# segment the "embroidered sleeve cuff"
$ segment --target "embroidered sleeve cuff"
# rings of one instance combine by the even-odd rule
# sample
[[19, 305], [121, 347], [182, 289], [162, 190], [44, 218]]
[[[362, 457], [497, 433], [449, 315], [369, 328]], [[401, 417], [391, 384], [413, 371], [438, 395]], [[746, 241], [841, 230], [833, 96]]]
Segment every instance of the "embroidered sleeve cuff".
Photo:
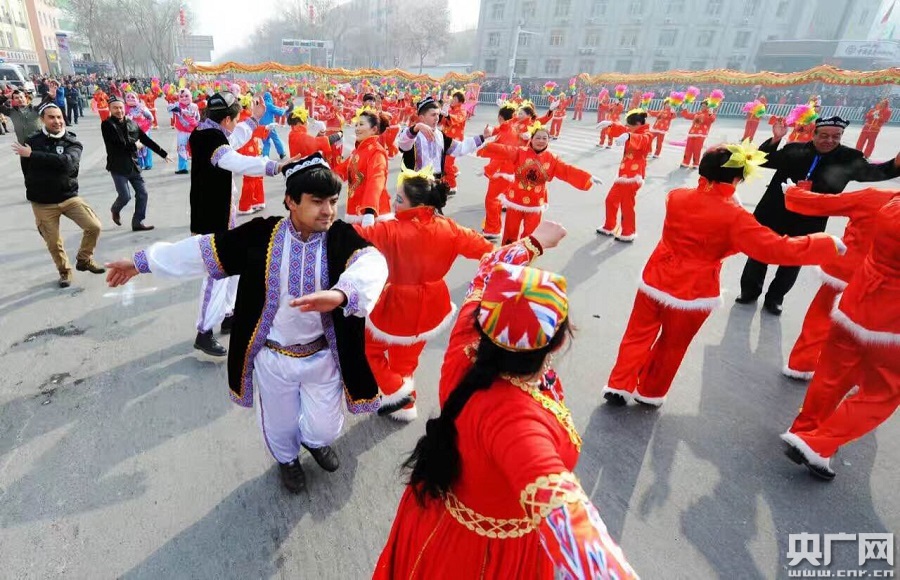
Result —
[[268, 176], [275, 176], [277, 173], [277, 162], [273, 160], [268, 160], [266, 163], [265, 174]]
[[346, 304], [342, 308], [344, 316], [347, 317], [354, 315], [359, 311], [359, 295], [356, 289], [350, 283], [340, 279], [331, 289], [342, 292], [346, 297]]
[[479, 147], [485, 142], [485, 139], [483, 135], [477, 135], [475, 138], [476, 146]]
[[228, 277], [219, 259], [216, 248], [214, 235], [203, 235], [199, 237], [199, 245], [203, 262], [210, 277], [214, 279], [222, 279]]
[[225, 154], [232, 150], [229, 145], [222, 145], [215, 149], [211, 157], [211, 164], [217, 167], [219, 162]]
[[142, 250], [135, 253], [133, 257], [133, 262], [135, 267], [139, 273], [143, 274], [147, 274], [151, 273], [149, 263], [146, 252]]
[[527, 236], [522, 242], [523, 246], [530, 252], [533, 254], [533, 258], [539, 256], [543, 254], [543, 249], [537, 239], [532, 236]]
[[590, 502], [574, 474], [570, 472], [561, 473], [542, 476], [529, 485], [521, 492], [520, 501], [528, 516], [535, 524], [539, 524], [550, 512], [559, 507], [574, 502]]
[[244, 121], [247, 123], [251, 130], [251, 132], [255, 130], [259, 125], [258, 121], [255, 118], [251, 117]]
[[414, 125], [410, 125], [407, 129], [406, 133], [410, 138], [414, 138], [416, 136], [416, 132], [413, 131], [413, 129]]

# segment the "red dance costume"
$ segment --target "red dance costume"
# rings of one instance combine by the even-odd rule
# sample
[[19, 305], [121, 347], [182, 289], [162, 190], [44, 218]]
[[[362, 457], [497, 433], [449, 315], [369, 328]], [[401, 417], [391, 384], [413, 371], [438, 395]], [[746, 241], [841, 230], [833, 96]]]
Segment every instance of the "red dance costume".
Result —
[[702, 155], [703, 146], [712, 125], [716, 119], [715, 113], [709, 109], [705, 110], [702, 109], [696, 113], [691, 113], [685, 109], [681, 111], [681, 116], [692, 121], [688, 134], [685, 148], [685, 152], [681, 166], [693, 169], [699, 166], [700, 159]]
[[360, 223], [366, 209], [374, 209], [378, 220], [392, 219], [390, 198], [386, 189], [388, 166], [387, 152], [380, 143], [377, 135], [373, 135], [358, 143], [351, 156], [333, 167], [334, 171], [348, 183], [348, 196], [345, 220], [349, 223]]
[[584, 91], [579, 91], [575, 97], [574, 108], [573, 120], [582, 120], [584, 108], [586, 104], [587, 100], [587, 96]]
[[[462, 141], [465, 137], [465, 126], [468, 118], [468, 114], [464, 107], [454, 98], [450, 107], [447, 115], [443, 116], [441, 129], [445, 136], [458, 141]], [[443, 180], [450, 188], [455, 190], [457, 186], [458, 169], [453, 156], [447, 155], [444, 160]]]
[[332, 150], [327, 137], [323, 136], [315, 137], [309, 134], [306, 125], [298, 124], [292, 126], [288, 137], [289, 153], [292, 158], [301, 155], [305, 157], [320, 151], [327, 160]]
[[[519, 579], [592, 578], [629, 580], [636, 577], [573, 473], [582, 442], [563, 399], [560, 382], [550, 370], [537, 385], [514, 379], [498, 378], [491, 387], [472, 396], [456, 420], [461, 467], [460, 476], [443, 499], [428, 499], [420, 505], [409, 486], [401, 499], [388, 541], [380, 556], [372, 578], [379, 580]], [[473, 321], [483, 294], [488, 292], [501, 262], [520, 268], [541, 253], [533, 239], [527, 239], [484, 257], [452, 333], [442, 368], [441, 398], [444, 402], [468, 370], [481, 335]]]
[[869, 158], [873, 151], [877, 137], [883, 125], [889, 121], [892, 115], [892, 113], [887, 100], [881, 102], [867, 112], [864, 123], [855, 148], [863, 152], [865, 157]]
[[823, 233], [793, 238], [779, 235], [759, 224], [735, 197], [735, 188], [732, 184], [712, 183], [701, 177], [698, 187], [672, 190], [666, 199], [666, 214], [661, 239], [645, 266], [631, 315], [604, 393], [612, 393], [647, 404], [662, 405], [673, 379], [692, 340], [713, 309], [721, 305], [720, 272], [724, 258], [739, 252], [769, 264], [799, 265], [818, 264], [838, 255], [835, 239]]
[[509, 162], [515, 169], [515, 178], [510, 188], [500, 201], [507, 209], [503, 235], [504, 245], [530, 235], [540, 222], [543, 213], [548, 205], [547, 186], [552, 179], [558, 178], [583, 191], [587, 191], [592, 185], [591, 174], [561, 160], [547, 149], [539, 153], [534, 151], [532, 147], [515, 147], [494, 143], [489, 143], [478, 151], [478, 156]]
[[[619, 101], [610, 105], [605, 120], [611, 121], [614, 123], [619, 123], [621, 119], [621, 116], [624, 110], [624, 107]], [[601, 146], [606, 146], [607, 148], [611, 148], [613, 143], [613, 138], [609, 133], [609, 127], [606, 127], [601, 130], [599, 144]]]
[[[601, 231], [604, 235], [617, 235], [618, 239], [625, 241], [632, 241], [636, 235], [635, 201], [637, 193], [644, 181], [646, 170], [647, 157], [651, 150], [653, 137], [650, 132], [649, 128], [646, 124], [638, 127], [632, 132], [625, 144], [623, 158], [618, 171], [618, 175], [606, 197], [605, 206], [606, 215]], [[609, 134], [616, 138], [628, 132], [626, 126], [619, 124], [614, 124], [609, 127]], [[621, 231], [616, 234], [617, 219], [621, 208]]]
[[815, 129], [815, 123], [803, 124], [799, 123], [792, 126], [793, 128], [788, 138], [789, 143], [799, 142], [800, 143], [805, 143], [812, 140]]
[[608, 95], [600, 98], [598, 94], [597, 124], [607, 119], [609, 114], [611, 103]]
[[[247, 213], [265, 208], [264, 176], [256, 177], [244, 175], [238, 210], [242, 213]], [[263, 142], [268, 138], [269, 130], [263, 126], [258, 126], [253, 132], [251, 137], [244, 146], [237, 150], [238, 154], [254, 157], [259, 157], [262, 153]]]
[[558, 138], [560, 134], [562, 125], [567, 113], [567, 108], [571, 101], [567, 96], [563, 95], [556, 99], [559, 104], [553, 112], [549, 133], [552, 138]]
[[811, 379], [831, 325], [831, 314], [837, 297], [843, 292], [852, 276], [861, 266], [870, 250], [875, 232], [875, 221], [880, 209], [897, 194], [899, 190], [886, 190], [871, 188], [835, 195], [826, 195], [809, 192], [799, 187], [792, 187], [785, 193], [785, 205], [788, 210], [811, 216], [846, 216], [850, 218], [842, 238], [848, 250], [845, 254], [821, 265], [820, 272], [823, 281], [806, 314], [800, 334], [793, 347], [784, 374], [792, 378]]
[[655, 143], [655, 148], [653, 156], [658, 158], [661, 153], [664, 140], [670, 127], [671, 122], [676, 116], [674, 110], [667, 104], [663, 104], [662, 108], [656, 111], [652, 110], [648, 111], [649, 116], [654, 117], [655, 120], [650, 131], [651, 136]]
[[[484, 168], [484, 174], [489, 180], [485, 201], [485, 219], [481, 230], [485, 236], [500, 236], [502, 225], [502, 210], [501, 197], [505, 197], [515, 178], [515, 165], [506, 159], [492, 158]], [[515, 118], [503, 123], [494, 129], [495, 142], [503, 145], [512, 146], [518, 145], [520, 139], [519, 130], [519, 123]]]
[[493, 245], [477, 233], [439, 214], [431, 206], [421, 206], [398, 212], [393, 220], [379, 222], [368, 228], [357, 227], [360, 234], [374, 245], [388, 261], [389, 277], [378, 303], [366, 321], [366, 357], [383, 395], [382, 406], [395, 404], [408, 395], [413, 395], [413, 401], [405, 409], [391, 414], [392, 419], [411, 420], [416, 416], [413, 376], [426, 342], [444, 330], [452, 321], [458, 308], [452, 303], [444, 278], [458, 256], [479, 259], [493, 250]]
[[[850, 280], [832, 316], [833, 323], [799, 414], [783, 439], [802, 453], [809, 464], [830, 469], [830, 459], [839, 447], [872, 431], [892, 414], [900, 404], [900, 227], [900, 197], [895, 196], [876, 216], [871, 250]], [[848, 394], [856, 384], [859, 388], [856, 394]]]

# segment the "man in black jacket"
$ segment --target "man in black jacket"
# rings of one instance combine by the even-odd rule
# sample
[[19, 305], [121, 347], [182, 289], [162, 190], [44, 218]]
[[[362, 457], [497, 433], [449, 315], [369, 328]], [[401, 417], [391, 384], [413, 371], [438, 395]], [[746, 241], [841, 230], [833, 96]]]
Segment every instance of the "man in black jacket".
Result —
[[[815, 192], [829, 194], [840, 194], [850, 181], [869, 182], [882, 181], [900, 176], [900, 154], [893, 160], [877, 165], [868, 163], [860, 151], [840, 144], [843, 132], [849, 123], [838, 117], [817, 120], [813, 140], [807, 143], [789, 143], [779, 150], [778, 146], [787, 131], [783, 121], [773, 124], [773, 136], [759, 147], [769, 155], [764, 166], [777, 170], [753, 213], [760, 223], [783, 235], [800, 236], [824, 231], [827, 224], [827, 217], [814, 217], [801, 215], [786, 209], [781, 185], [790, 179]], [[764, 299], [764, 310], [776, 316], [781, 314], [784, 296], [793, 286], [799, 274], [800, 267], [779, 266]], [[748, 257], [741, 279], [741, 293], [735, 301], [740, 304], [751, 304], [762, 294], [767, 265]]]
[[148, 195], [137, 161], [138, 144], [145, 146], [170, 163], [166, 151], [142, 131], [133, 120], [126, 118], [124, 102], [114, 95], [109, 102], [110, 117], [101, 123], [101, 130], [107, 153], [106, 169], [111, 173], [118, 196], [111, 208], [113, 222], [117, 225], [121, 225], [120, 212], [131, 199], [129, 184], [135, 189], [135, 210], [132, 220], [132, 231], [152, 230], [155, 226], [142, 224], [146, 214]]
[[78, 224], [84, 232], [76, 260], [76, 270], [100, 274], [106, 271], [94, 262], [93, 254], [102, 226], [96, 215], [78, 194], [78, 177], [82, 146], [76, 139], [74, 134], [66, 131], [63, 114], [60, 107], [48, 102], [39, 112], [44, 125], [41, 131], [29, 137], [24, 144], [15, 143], [12, 148], [20, 157], [25, 180], [27, 199], [31, 202], [38, 230], [45, 242], [59, 272], [59, 286], [65, 288], [71, 285], [72, 277], [71, 267], [63, 245], [59, 227], [60, 216], [64, 215]]

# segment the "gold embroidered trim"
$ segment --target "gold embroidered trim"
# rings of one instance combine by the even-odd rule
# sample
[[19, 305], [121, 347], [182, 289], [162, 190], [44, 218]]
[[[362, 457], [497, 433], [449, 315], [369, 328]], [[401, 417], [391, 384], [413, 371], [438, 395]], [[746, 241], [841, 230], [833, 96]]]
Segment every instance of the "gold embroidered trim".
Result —
[[525, 237], [522, 241], [523, 246], [532, 254], [531, 258], [529, 259], [529, 263], [542, 254], [536, 245], [531, 241], [530, 237]]
[[462, 503], [452, 492], [448, 492], [445, 501], [445, 508], [455, 520], [470, 530], [481, 536], [496, 539], [519, 538], [533, 531], [534, 527], [528, 518], [510, 519], [502, 519], [485, 516], [476, 512]]
[[504, 379], [527, 393], [534, 399], [541, 404], [543, 408], [553, 414], [567, 432], [571, 441], [580, 452], [582, 444], [582, 439], [576, 428], [570, 411], [566, 405], [545, 394], [541, 391], [537, 382], [531, 383], [515, 377], [503, 376]]
[[562, 473], [539, 477], [535, 482], [528, 484], [522, 492], [520, 498], [520, 502], [527, 513], [531, 515], [531, 520], [534, 525], [539, 525], [542, 519], [546, 518], [549, 513], [559, 507], [570, 503], [581, 502], [590, 502], [575, 475], [568, 471]]

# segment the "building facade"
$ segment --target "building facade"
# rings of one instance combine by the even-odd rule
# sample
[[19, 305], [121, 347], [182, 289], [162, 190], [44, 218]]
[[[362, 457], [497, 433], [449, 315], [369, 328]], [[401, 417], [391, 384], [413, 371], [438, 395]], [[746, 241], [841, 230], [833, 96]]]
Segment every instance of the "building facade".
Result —
[[0, 61], [21, 65], [30, 74], [40, 72], [40, 63], [30, 28], [27, 10], [24, 0], [0, 0]]
[[56, 34], [59, 29], [59, 9], [55, 4], [46, 0], [25, 0], [26, 7], [31, 31], [32, 40], [36, 50], [42, 72], [55, 75], [60, 73], [60, 65]]

